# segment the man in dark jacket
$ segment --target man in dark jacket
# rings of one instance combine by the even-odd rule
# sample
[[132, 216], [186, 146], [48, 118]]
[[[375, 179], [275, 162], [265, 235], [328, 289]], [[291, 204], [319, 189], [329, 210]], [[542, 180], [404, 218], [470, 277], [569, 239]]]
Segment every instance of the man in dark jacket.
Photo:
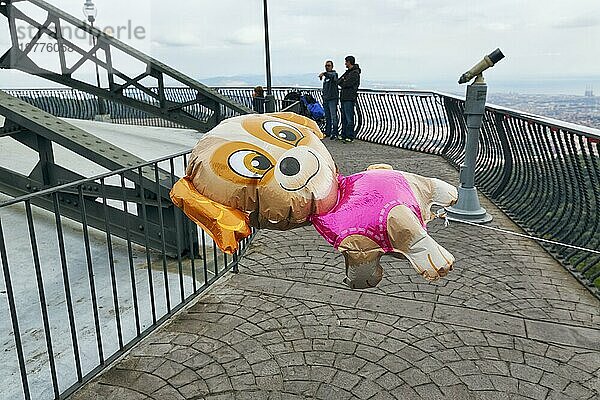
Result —
[[325, 72], [320, 72], [319, 77], [323, 82], [323, 88], [322, 92], [324, 111], [325, 109], [326, 125], [325, 136], [329, 136], [332, 141], [338, 137], [338, 125], [337, 110], [339, 95], [339, 90], [337, 84], [338, 76], [337, 72], [333, 69], [333, 61], [329, 60], [325, 62]]
[[341, 88], [341, 96], [340, 94], [342, 117], [342, 139], [346, 142], [353, 142], [355, 134], [354, 129], [354, 109], [357, 98], [357, 93], [360, 83], [360, 76], [361, 70], [358, 64], [355, 63], [355, 57], [351, 56], [345, 57], [345, 65], [347, 69], [345, 73], [338, 79], [338, 84]]

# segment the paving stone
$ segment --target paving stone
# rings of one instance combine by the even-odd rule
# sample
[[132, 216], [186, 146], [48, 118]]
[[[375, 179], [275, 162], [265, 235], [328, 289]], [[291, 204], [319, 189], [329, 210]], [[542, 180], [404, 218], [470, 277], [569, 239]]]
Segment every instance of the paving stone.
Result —
[[576, 382], [570, 382], [567, 386], [562, 392], [577, 399], [586, 399], [591, 397], [595, 394], [598, 395], [598, 391], [596, 390], [593, 391], [583, 386]]
[[546, 371], [551, 372], [555, 371], [559, 364], [555, 361], [546, 357], [540, 356], [533, 354], [525, 353], [524, 355], [525, 363], [530, 366]]
[[222, 366], [226, 372], [229, 377], [245, 374], [252, 371], [250, 366], [245, 359], [241, 358], [225, 363], [222, 363]]
[[428, 375], [433, 381], [437, 385], [440, 387], [456, 385], [461, 383], [461, 381], [457, 375], [453, 371], [446, 367], [445, 367]]
[[477, 395], [468, 389], [466, 385], [462, 384], [450, 386], [440, 388], [446, 397], [447, 398], [451, 399], [464, 400], [462, 399], [469, 400], [477, 400]]
[[119, 369], [126, 370], [147, 372], [152, 373], [164, 363], [165, 359], [161, 357], [134, 356], [130, 354], [128, 357], [123, 360], [119, 365]]
[[479, 355], [481, 360], [482, 359], [487, 359], [498, 360], [501, 358], [498, 349], [494, 347], [488, 347], [476, 346], [475, 349]]
[[480, 358], [474, 347], [461, 347], [456, 349], [457, 352], [461, 358], [461, 359], [466, 360], [477, 360]]
[[448, 349], [440, 352], [434, 353], [435, 354], [431, 355], [442, 362], [446, 363], [455, 361], [459, 361], [462, 359], [461, 358], [456, 351], [457, 350], [452, 349]]
[[499, 355], [501, 360], [506, 361], [517, 363], [524, 363], [524, 357], [522, 352], [518, 350], [516, 350], [500, 348], [499, 350], [498, 348]]
[[[594, 373], [599, 374], [598, 370], [600, 367], [600, 352], [587, 352], [580, 354], [574, 355], [569, 362], [573, 366], [580, 369], [592, 374]], [[599, 332], [598, 340], [600, 340], [600, 334]]]
[[251, 367], [252, 371], [255, 376], [268, 376], [278, 374], [280, 373], [280, 368], [276, 361], [272, 359], [269, 359], [252, 365]]
[[185, 400], [186, 398], [182, 396], [180, 392], [174, 388], [170, 386], [164, 386], [157, 391], [152, 394], [152, 398], [158, 400], [162, 400], [166, 399], [173, 400]]
[[446, 364], [457, 376], [474, 375], [480, 373], [480, 370], [474, 362], [470, 360], [461, 361], [453, 362]]
[[232, 385], [233, 390], [238, 391], [242, 391], [254, 388], [256, 383], [254, 374], [247, 373], [249, 374], [245, 374], [233, 376], [230, 377], [231, 387]]
[[372, 398], [371, 396], [371, 400], [395, 400], [395, 397], [391, 394], [387, 392], [377, 392]]
[[207, 386], [208, 386], [210, 393], [215, 393], [227, 391], [231, 391], [233, 388], [230, 380], [228, 376], [224, 374], [209, 378], [205, 380]]
[[283, 390], [283, 381], [282, 377], [278, 375], [272, 376], [265, 376], [261, 377], [261, 376], [256, 377], [256, 384], [259, 388], [270, 391], [279, 391]]
[[428, 376], [417, 368], [410, 368], [398, 374], [406, 383], [414, 387], [423, 384], [428, 383], [431, 381]]
[[426, 353], [417, 348], [411, 347], [406, 347], [402, 349], [396, 354], [396, 355], [401, 358], [410, 363], [412, 363], [420, 360], [426, 357], [427, 355]]
[[356, 356], [357, 356], [371, 362], [377, 362], [385, 356], [386, 356], [386, 352], [375, 347], [370, 346], [366, 346], [359, 344], [355, 352]]
[[380, 386], [381, 384], [381, 387], [389, 392], [392, 392], [394, 388], [398, 387], [404, 383], [396, 374], [389, 372], [387, 372], [380, 377], [379, 377], [377, 381]]
[[284, 391], [288, 392], [306, 397], [314, 397], [315, 394], [318, 388], [318, 385], [311, 381], [303, 381], [295, 380], [293, 381], [284, 381]]
[[198, 369], [203, 367], [211, 363], [213, 360], [211, 357], [203, 353], [199, 353], [186, 361], [183, 363], [186, 367], [194, 369]]
[[353, 397], [351, 393], [337, 386], [326, 383], [322, 383], [319, 387], [315, 397], [318, 399], [350, 399]]
[[139, 372], [132, 373], [129, 371], [117, 369], [113, 369], [104, 374], [100, 379], [100, 382], [107, 385], [126, 387], [135, 391], [149, 395], [166, 385], [166, 381], [156, 376], [145, 373]]
[[526, 365], [520, 364], [511, 363], [509, 366], [511, 376], [521, 380], [533, 383], [537, 383], [540, 381], [543, 371]]
[[597, 329], [592, 329], [588, 328], [562, 325], [538, 321], [526, 321], [527, 327], [527, 333], [529, 338], [552, 343], [556, 343], [584, 348], [597, 351], [600, 351], [600, 340], [597, 339], [599, 334]]
[[365, 292], [359, 297], [356, 307], [363, 309], [385, 313], [397, 316], [407, 317], [411, 318], [430, 319], [433, 312], [433, 304], [405, 299], [390, 297], [385, 301], [382, 300], [380, 295], [375, 295]]
[[341, 370], [353, 373], [357, 373], [367, 362], [362, 359], [352, 355], [338, 354], [335, 361], [334, 366], [335, 367]]
[[310, 366], [310, 379], [316, 382], [324, 382], [328, 383], [332, 382], [333, 378], [337, 372], [337, 369], [331, 367], [319, 366]]
[[397, 373], [406, 369], [409, 368], [411, 364], [407, 361], [397, 356], [392, 354], [388, 354], [379, 361], [379, 364], [386, 368], [388, 370], [393, 373]]
[[205, 366], [196, 371], [197, 375], [198, 375], [204, 379], [206, 379], [223, 374], [225, 371], [223, 367], [219, 364], [215, 362], [212, 362], [212, 363]]
[[501, 348], [514, 349], [514, 341], [513, 337], [508, 335], [495, 333], [496, 332], [490, 332], [488, 333], [484, 333], [487, 339], [490, 346]]
[[278, 364], [282, 367], [284, 366], [303, 365], [305, 364], [304, 353], [285, 353], [283, 354], [279, 354], [274, 357]]
[[358, 371], [358, 375], [368, 380], [376, 380], [387, 371], [385, 368], [375, 363], [367, 363]]
[[501, 392], [508, 393], [518, 393], [518, 387], [519, 383], [518, 379], [508, 376], [490, 375], [489, 378], [493, 385], [496, 390]]
[[118, 387], [107, 385], [96, 385], [92, 387], [88, 386], [74, 393], [71, 398], [78, 400], [120, 400], [124, 399], [131, 400], [139, 400], [148, 399], [148, 395], [136, 391], [125, 387]]
[[544, 372], [540, 381], [539, 384], [543, 386], [559, 392], [562, 392], [570, 382], [570, 380], [557, 375], [552, 373]]
[[489, 377], [481, 374], [475, 375], [465, 375], [460, 377], [461, 381], [466, 384], [469, 389], [473, 391], [478, 391], [494, 389], [494, 387]]
[[353, 342], [344, 340], [335, 340], [333, 346], [331, 350], [335, 353], [349, 354], [353, 354], [357, 348], [357, 344]]
[[467, 331], [457, 331], [456, 333], [464, 344], [468, 346], [484, 346], [489, 345], [484, 335], [480, 331], [472, 330]]
[[185, 399], [201, 398], [205, 396], [209, 393], [208, 385], [201, 379], [197, 379], [199, 380], [192, 381], [184, 386], [177, 389]]
[[545, 399], [548, 393], [548, 389], [536, 384], [534, 384], [527, 382], [520, 381], [518, 390], [520, 394], [527, 397], [532, 399], [541, 400]]
[[353, 395], [361, 399], [368, 399], [372, 397], [377, 393], [378, 393], [382, 390], [380, 386], [373, 381], [369, 379], [363, 379], [355, 385], [351, 391]]
[[444, 394], [440, 390], [436, 385], [432, 384], [426, 384], [415, 387], [415, 391], [417, 392], [422, 399], [433, 400], [441, 400], [445, 398]]
[[167, 380], [183, 371], [183, 370], [187, 369], [185, 365], [169, 360], [167, 360], [158, 368], [154, 372], [154, 374], [159, 376], [163, 379]]
[[498, 375], [509, 376], [509, 371], [508, 365], [505, 361], [487, 360], [475, 360], [474, 362], [481, 372], [487, 375]]

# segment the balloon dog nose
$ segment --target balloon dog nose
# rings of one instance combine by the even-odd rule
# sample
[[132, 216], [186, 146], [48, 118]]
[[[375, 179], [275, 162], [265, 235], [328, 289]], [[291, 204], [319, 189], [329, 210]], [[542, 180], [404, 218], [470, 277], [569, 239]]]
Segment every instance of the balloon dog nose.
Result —
[[299, 173], [300, 171], [300, 164], [296, 158], [292, 157], [286, 157], [280, 161], [279, 168], [282, 173], [287, 176], [293, 176]]

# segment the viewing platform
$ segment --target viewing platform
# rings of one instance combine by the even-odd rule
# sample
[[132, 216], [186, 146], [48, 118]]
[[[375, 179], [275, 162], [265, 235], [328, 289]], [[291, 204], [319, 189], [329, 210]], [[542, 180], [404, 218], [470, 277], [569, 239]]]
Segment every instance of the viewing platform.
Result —
[[[428, 284], [406, 261], [383, 257], [384, 278], [376, 288], [354, 291], [343, 285], [344, 259], [310, 227], [285, 232], [259, 231], [239, 264], [239, 274], [229, 273], [111, 367], [71, 396], [76, 399], [411, 399], [597, 399], [600, 392], [600, 302], [536, 242], [454, 222], [447, 227], [436, 220], [429, 225], [432, 237], [457, 257], [454, 271], [438, 281]], [[440, 157], [359, 141], [349, 144], [325, 141], [343, 174], [364, 170], [370, 164], [385, 161], [397, 169], [457, 182], [458, 172]], [[504, 213], [482, 196], [482, 204], [494, 218], [490, 226], [522, 232]]]
[[[198, 71], [198, 54], [177, 46], [171, 59], [183, 63], [176, 69], [135, 48], [94, 24], [97, 9], [91, 0], [84, 1], [84, 20], [42, 0], [3, 0], [0, 9], [6, 28], [0, 66], [60, 85], [52, 89], [0, 90], [0, 339], [0, 400], [268, 399], [491, 399], [600, 399], [600, 130], [585, 126], [591, 119], [578, 119], [576, 124], [487, 103], [482, 72], [504, 56], [498, 48], [460, 78], [461, 84], [476, 78], [464, 97], [433, 90], [366, 89], [362, 81], [354, 107], [355, 142], [323, 140], [343, 175], [364, 171], [371, 164], [386, 163], [399, 170], [442, 179], [479, 199], [493, 220], [487, 225], [436, 220], [428, 224], [431, 237], [456, 257], [453, 271], [436, 282], [425, 281], [405, 259], [382, 257], [383, 279], [374, 289], [354, 290], [343, 284], [345, 259], [310, 226], [287, 231], [249, 229], [233, 255], [225, 252], [169, 198], [173, 186], [184, 174], [196, 141], [227, 119], [265, 110], [292, 111], [323, 122], [309, 113], [301, 98], [323, 102], [320, 87], [271, 87], [267, 3], [263, 1], [267, 90], [263, 97], [251, 87], [208, 87], [180, 70]], [[265, 175], [248, 170], [243, 179], [266, 176], [269, 167], [298, 176], [300, 160], [274, 157], [263, 171], [258, 157], [243, 159]], [[515, 59], [535, 61], [535, 76], [553, 74], [539, 67], [551, 64], [522, 49]], [[217, 25], [212, 33], [231, 44], [237, 33], [213, 20]], [[445, 45], [443, 53], [421, 45], [417, 52], [444, 59], [444, 53], [457, 51]], [[245, 39], [242, 53], [223, 46], [235, 58], [252, 59]], [[424, 69], [422, 74], [442, 79], [451, 68], [445, 73]], [[460, 205], [469, 196], [460, 194], [454, 215], [461, 215]], [[292, 201], [285, 201], [282, 214], [292, 215]], [[538, 53], [547, 52], [534, 41], [528, 44]], [[402, 62], [415, 68], [434, 64], [428, 63]], [[307, 72], [313, 61], [300, 57]], [[411, 75], [393, 69], [396, 79]], [[400, 12], [411, 22], [410, 7]], [[286, 159], [296, 167], [281, 169]], [[513, 71], [528, 72], [515, 62]], [[249, 149], [236, 147], [236, 157]], [[301, 140], [285, 144], [301, 147]]]

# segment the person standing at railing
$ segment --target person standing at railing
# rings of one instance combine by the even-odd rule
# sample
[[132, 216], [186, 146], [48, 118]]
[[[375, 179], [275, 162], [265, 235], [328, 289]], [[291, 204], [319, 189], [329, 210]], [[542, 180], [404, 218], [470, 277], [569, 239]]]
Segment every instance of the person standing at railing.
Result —
[[350, 55], [345, 58], [346, 71], [338, 80], [338, 84], [341, 88], [340, 101], [341, 99], [342, 131], [342, 139], [346, 142], [353, 142], [355, 134], [354, 129], [354, 110], [357, 97], [357, 92], [360, 85], [360, 76], [361, 70], [358, 64], [355, 63], [355, 57]]
[[252, 107], [254, 111], [261, 114], [265, 112], [265, 101], [264, 90], [262, 86], [255, 86], [254, 89], [252, 97]]
[[339, 90], [337, 84], [338, 76], [337, 72], [333, 69], [333, 61], [327, 60], [325, 63], [325, 71], [319, 74], [319, 79], [323, 81], [322, 95], [326, 121], [326, 127], [324, 135], [332, 140], [336, 139], [338, 136], [338, 125], [337, 110], [339, 98]]

